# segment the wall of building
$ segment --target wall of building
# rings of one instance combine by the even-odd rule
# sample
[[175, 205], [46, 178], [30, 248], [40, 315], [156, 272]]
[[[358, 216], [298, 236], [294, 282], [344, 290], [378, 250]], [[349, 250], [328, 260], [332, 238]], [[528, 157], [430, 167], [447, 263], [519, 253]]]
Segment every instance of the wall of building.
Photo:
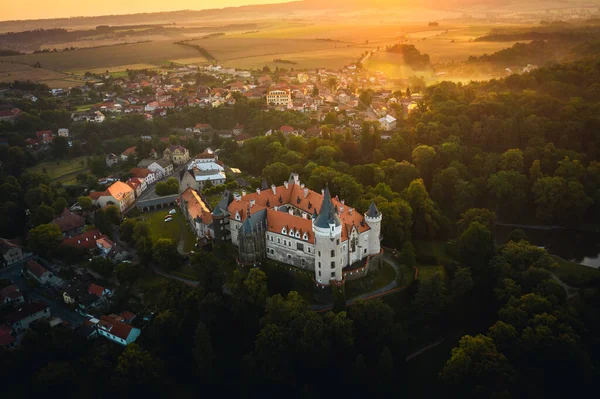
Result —
[[314, 271], [315, 265], [315, 249], [313, 244], [301, 239], [287, 235], [279, 234], [271, 232], [267, 232], [267, 257], [276, 261], [287, 264], [306, 270]]

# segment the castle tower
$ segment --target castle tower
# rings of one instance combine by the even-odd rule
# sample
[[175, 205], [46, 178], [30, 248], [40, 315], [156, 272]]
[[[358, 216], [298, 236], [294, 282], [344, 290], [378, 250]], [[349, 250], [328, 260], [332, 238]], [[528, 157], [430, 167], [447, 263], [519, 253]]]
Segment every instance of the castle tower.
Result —
[[368, 253], [371, 255], [380, 253], [380, 242], [381, 230], [382, 214], [378, 210], [374, 202], [371, 202], [370, 206], [368, 210], [365, 214], [365, 220], [371, 230], [369, 232], [369, 238]]
[[321, 208], [319, 213], [314, 212], [312, 222], [312, 228], [315, 235], [315, 281], [325, 285], [329, 285], [331, 280], [341, 281], [343, 279], [342, 264], [342, 255], [339, 251], [342, 231], [342, 225], [332, 202], [328, 187], [326, 187]]

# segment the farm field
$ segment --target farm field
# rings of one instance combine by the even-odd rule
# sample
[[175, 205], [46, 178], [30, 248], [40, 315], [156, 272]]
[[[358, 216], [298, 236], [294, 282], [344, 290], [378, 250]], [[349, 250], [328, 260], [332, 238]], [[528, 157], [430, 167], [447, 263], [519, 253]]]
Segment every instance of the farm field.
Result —
[[0, 60], [0, 82], [9, 82], [17, 80], [31, 80], [47, 84], [52, 88], [74, 86], [83, 84], [80, 80], [71, 78], [66, 74], [41, 68], [33, 68], [31, 65], [11, 63]]
[[68, 160], [50, 161], [40, 163], [28, 169], [28, 171], [46, 175], [54, 182], [61, 182], [65, 184], [69, 182], [73, 182], [77, 174], [87, 171], [87, 157], [83, 156], [84, 157], [79, 157]]
[[170, 40], [160, 42], [154, 42], [120, 45], [77, 50], [66, 53], [61, 52], [24, 55], [3, 57], [3, 60], [31, 64], [38, 62], [45, 68], [57, 71], [83, 73], [89, 70], [105, 70], [109, 68], [122, 68], [135, 64], [155, 67], [164, 65], [175, 59], [196, 58], [200, 56], [197, 50], [186, 46], [175, 45]]

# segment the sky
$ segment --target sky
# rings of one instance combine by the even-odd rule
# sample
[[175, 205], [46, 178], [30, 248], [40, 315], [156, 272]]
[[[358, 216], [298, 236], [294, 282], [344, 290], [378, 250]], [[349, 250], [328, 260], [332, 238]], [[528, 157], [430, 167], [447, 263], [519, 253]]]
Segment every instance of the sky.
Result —
[[253, 4], [281, 3], [287, 0], [221, 0], [215, 1], [201, 0], [102, 0], [98, 2], [86, 0], [0, 0], [0, 20], [42, 19], [79, 16], [89, 16], [113, 14], [125, 14], [182, 10], [196, 10]]

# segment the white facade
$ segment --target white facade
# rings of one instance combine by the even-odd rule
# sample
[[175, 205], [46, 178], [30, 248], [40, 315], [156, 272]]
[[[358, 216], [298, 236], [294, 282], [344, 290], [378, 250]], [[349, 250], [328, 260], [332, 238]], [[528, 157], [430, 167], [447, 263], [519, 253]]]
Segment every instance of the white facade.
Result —
[[291, 94], [290, 90], [273, 90], [268, 92], [266, 96], [266, 100], [268, 105], [273, 105], [277, 106], [286, 105], [292, 101]]

